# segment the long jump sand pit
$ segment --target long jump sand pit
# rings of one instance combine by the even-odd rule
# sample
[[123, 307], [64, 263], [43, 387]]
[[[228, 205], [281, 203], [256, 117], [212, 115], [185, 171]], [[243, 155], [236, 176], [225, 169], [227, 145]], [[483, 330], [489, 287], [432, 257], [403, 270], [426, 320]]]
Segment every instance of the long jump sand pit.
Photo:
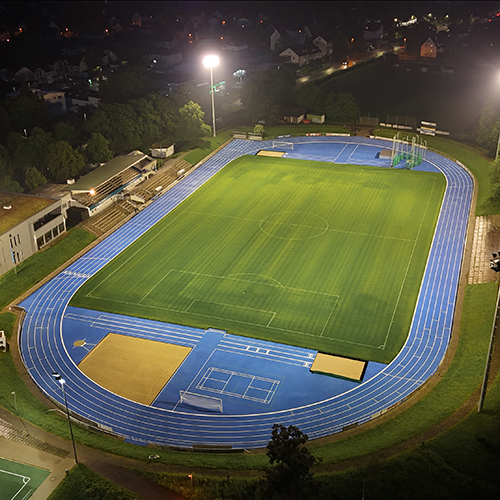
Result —
[[344, 379], [358, 381], [359, 383], [362, 379], [366, 368], [367, 362], [338, 356], [330, 355], [322, 353], [318, 353], [311, 367], [310, 371], [314, 373], [319, 373], [339, 377]]
[[283, 151], [275, 151], [265, 150], [261, 150], [257, 152], [258, 157], [259, 156], [274, 157], [281, 157], [286, 153]]
[[108, 333], [100, 343], [77, 365], [83, 373], [103, 387], [120, 396], [146, 405], [150, 405], [190, 352], [191, 348], [172, 344], [112, 333]]

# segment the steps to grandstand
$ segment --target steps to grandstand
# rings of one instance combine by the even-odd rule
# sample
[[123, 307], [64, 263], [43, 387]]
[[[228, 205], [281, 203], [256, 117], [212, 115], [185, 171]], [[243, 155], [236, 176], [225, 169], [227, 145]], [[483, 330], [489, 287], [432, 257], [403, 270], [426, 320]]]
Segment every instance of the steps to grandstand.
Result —
[[[159, 170], [147, 180], [132, 188], [127, 193], [123, 195], [123, 199], [114, 203], [102, 211], [86, 220], [83, 226], [90, 232], [98, 237], [108, 232], [114, 228], [122, 224], [126, 219], [139, 210], [160, 192], [164, 192], [178, 180], [188, 174], [193, 167], [189, 162], [182, 159], [176, 162], [172, 161]], [[183, 171], [180, 176], [179, 171]]]

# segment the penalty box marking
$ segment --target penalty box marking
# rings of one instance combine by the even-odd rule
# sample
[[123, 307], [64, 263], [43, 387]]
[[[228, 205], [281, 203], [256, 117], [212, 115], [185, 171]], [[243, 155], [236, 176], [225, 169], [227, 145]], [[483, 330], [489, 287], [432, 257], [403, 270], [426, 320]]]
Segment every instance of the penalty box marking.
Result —
[[[163, 276], [143, 295], [137, 304], [146, 307], [153, 307], [204, 317], [232, 321], [242, 324], [257, 326], [286, 332], [302, 334], [318, 337], [323, 336], [339, 299], [339, 295], [284, 286], [270, 277], [266, 277], [270, 282], [264, 282], [260, 279], [254, 280], [248, 279], [249, 274], [244, 274], [245, 279], [237, 279], [235, 274], [220, 276], [181, 270], [171, 269]], [[322, 313], [320, 317], [323, 321], [314, 328], [316, 334], [297, 328], [291, 328], [282, 323], [287, 320], [280, 314], [280, 309], [272, 310], [246, 306], [247, 298], [245, 297], [246, 285], [251, 285], [255, 288], [268, 289], [273, 288], [277, 294], [293, 294], [305, 303], [304, 310], [308, 309], [307, 302], [323, 300]], [[172, 296], [171, 303], [162, 291], [179, 289], [178, 281], [184, 290], [184, 296], [179, 298]], [[214, 300], [207, 300], [201, 295], [203, 288], [210, 289], [214, 296]], [[233, 303], [217, 300], [217, 288], [220, 289], [220, 297], [231, 295]], [[268, 302], [269, 292], [263, 293], [260, 299], [262, 303]], [[283, 298], [278, 297], [274, 301], [274, 305], [279, 305]], [[210, 303], [213, 307], [207, 308], [202, 305]], [[189, 290], [192, 280], [195, 285]], [[201, 286], [204, 280], [205, 287]]]
[[280, 381], [257, 376], [245, 373], [239, 373], [234, 371], [221, 369], [213, 367], [209, 367], [196, 387], [198, 389], [261, 403], [269, 404], [273, 398], [279, 385]]

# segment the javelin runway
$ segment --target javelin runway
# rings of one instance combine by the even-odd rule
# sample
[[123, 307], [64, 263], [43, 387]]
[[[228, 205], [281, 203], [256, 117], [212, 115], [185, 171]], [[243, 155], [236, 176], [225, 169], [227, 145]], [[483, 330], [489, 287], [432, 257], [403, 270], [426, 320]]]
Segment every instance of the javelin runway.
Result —
[[[32, 378], [46, 395], [60, 404], [64, 404], [61, 389], [51, 376], [56, 370], [67, 380], [66, 391], [70, 410], [131, 442], [187, 447], [198, 444], [231, 445], [235, 448], [258, 448], [267, 445], [273, 424], [296, 425], [312, 439], [335, 433], [352, 424], [366, 422], [403, 400], [425, 382], [438, 369], [450, 340], [473, 191], [473, 180], [468, 172], [453, 161], [428, 151], [421, 169], [440, 171], [446, 176], [447, 186], [407, 342], [396, 358], [388, 365], [372, 365], [362, 384], [340, 385], [321, 391], [298, 387], [296, 395], [280, 376], [255, 376], [251, 378], [234, 368], [226, 370], [213, 369], [228, 352], [240, 357], [238, 363], [276, 363], [294, 370], [288, 376], [301, 378], [301, 373], [309, 372], [309, 363], [315, 355], [313, 351], [228, 335], [223, 332], [194, 329], [68, 307], [69, 300], [82, 284], [233, 159], [272, 147], [272, 141], [258, 142], [233, 140], [230, 144], [139, 214], [20, 304], [26, 311], [19, 342], [22, 359]], [[142, 405], [109, 392], [85, 376], [76, 366], [86, 352], [73, 348], [74, 340], [81, 340], [80, 349], [94, 345], [110, 330], [190, 346], [203, 357], [198, 365], [182, 365], [152, 406]], [[322, 137], [285, 138], [295, 143], [294, 149], [287, 152], [286, 157], [388, 167], [390, 161], [379, 159], [377, 153], [389, 146], [387, 141], [354, 137]], [[194, 410], [179, 404], [177, 386], [208, 396], [216, 396], [223, 400], [224, 412]], [[245, 392], [228, 386], [232, 378], [245, 385]]]

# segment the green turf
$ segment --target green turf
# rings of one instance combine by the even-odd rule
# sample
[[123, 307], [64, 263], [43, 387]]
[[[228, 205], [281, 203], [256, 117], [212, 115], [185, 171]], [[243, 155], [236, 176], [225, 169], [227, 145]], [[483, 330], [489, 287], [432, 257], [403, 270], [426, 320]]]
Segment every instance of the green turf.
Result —
[[389, 362], [399, 350], [407, 335], [445, 184], [442, 174], [332, 164], [311, 161], [245, 156], [234, 161], [83, 286], [72, 301], [71, 305], [194, 326], [219, 328], [233, 333], [296, 345], [361, 359]]
[[0, 458], [0, 490], [1, 488], [0, 498], [8, 500], [29, 498], [33, 493], [42, 483], [50, 473], [50, 471], [33, 467], [20, 463], [14, 462]]

